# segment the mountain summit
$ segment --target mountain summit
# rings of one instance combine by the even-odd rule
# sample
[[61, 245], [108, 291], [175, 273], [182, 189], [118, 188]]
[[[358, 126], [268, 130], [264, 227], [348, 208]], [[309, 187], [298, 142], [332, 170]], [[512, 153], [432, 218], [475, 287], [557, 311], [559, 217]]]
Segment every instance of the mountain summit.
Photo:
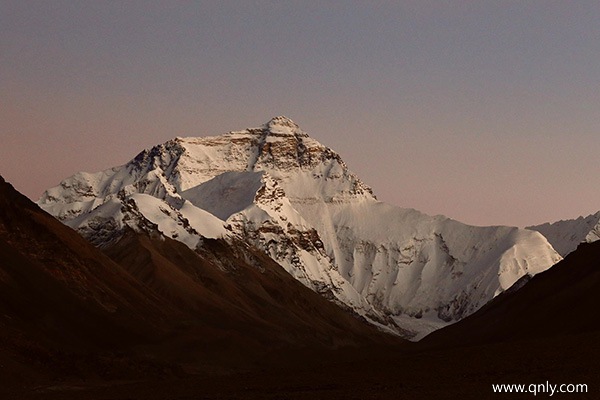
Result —
[[298, 135], [308, 137], [306, 133], [300, 130], [298, 125], [290, 119], [284, 116], [279, 116], [273, 118], [265, 124], [265, 129], [271, 134], [277, 136], [277, 135], [284, 136]]
[[371, 189], [352, 173], [337, 153], [307, 135], [296, 123], [285, 117], [276, 117], [260, 127], [208, 137], [177, 138], [142, 152], [127, 164], [96, 173], [78, 173], [45, 192], [38, 204], [100, 247], [108, 247], [116, 243], [128, 228], [150, 232], [180, 241], [192, 249], [201, 250], [205, 238], [223, 237], [230, 242], [242, 242], [263, 251], [303, 284], [383, 329], [416, 339], [433, 330], [469, 315], [525, 275], [533, 275], [554, 265], [560, 258], [543, 236], [536, 232], [508, 227], [473, 227], [439, 216], [431, 217], [415, 210], [396, 207], [377, 201]]

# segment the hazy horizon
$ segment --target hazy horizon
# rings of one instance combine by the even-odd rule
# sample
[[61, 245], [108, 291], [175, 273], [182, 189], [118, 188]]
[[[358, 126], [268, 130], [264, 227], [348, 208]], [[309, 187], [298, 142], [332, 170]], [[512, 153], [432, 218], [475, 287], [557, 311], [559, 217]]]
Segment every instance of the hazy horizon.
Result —
[[600, 152], [600, 3], [590, 1], [470, 2], [401, 1], [397, 2], [272, 2], [137, 2], [3, 1], [0, 5], [0, 136], [0, 173], [19, 190], [33, 199], [77, 171], [93, 172], [126, 163], [140, 151], [178, 136], [209, 136], [260, 125], [277, 115], [287, 115], [316, 140], [337, 151], [348, 165], [385, 202], [478, 225], [530, 225], [587, 215], [600, 210], [598, 185], [593, 181], [596, 170], [595, 156]]

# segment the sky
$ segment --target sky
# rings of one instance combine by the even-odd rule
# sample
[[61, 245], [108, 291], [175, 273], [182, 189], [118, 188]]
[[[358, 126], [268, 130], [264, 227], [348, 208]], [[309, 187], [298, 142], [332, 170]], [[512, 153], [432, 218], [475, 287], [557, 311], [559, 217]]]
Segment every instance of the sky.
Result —
[[278, 114], [292, 118], [306, 133], [338, 152], [352, 171], [369, 185], [380, 200], [476, 225], [529, 225], [587, 215], [600, 210], [600, 186], [598, 180], [600, 145], [600, 2], [591, 0], [469, 1], [398, 0], [394, 1], [59, 1], [0, 0], [0, 174], [32, 200], [76, 171], [97, 171], [126, 163], [140, 151], [178, 136], [209, 136], [261, 125]]

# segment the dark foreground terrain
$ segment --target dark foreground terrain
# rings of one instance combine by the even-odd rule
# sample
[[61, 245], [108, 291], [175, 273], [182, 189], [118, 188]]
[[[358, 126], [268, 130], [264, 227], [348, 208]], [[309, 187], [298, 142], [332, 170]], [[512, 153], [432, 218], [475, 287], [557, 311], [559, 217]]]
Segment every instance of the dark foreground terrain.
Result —
[[548, 393], [530, 394], [494, 394], [491, 384], [506, 383], [584, 383], [588, 384], [588, 394], [556, 394], [550, 398], [599, 399], [600, 369], [598, 365], [600, 347], [597, 335], [582, 335], [564, 339], [490, 345], [446, 350], [408, 352], [398, 349], [349, 350], [308, 355], [304, 358], [282, 360], [279, 366], [227, 374], [187, 376], [157, 375], [148, 379], [112, 380], [96, 379], [55, 381], [33, 387], [27, 381], [7, 392], [2, 398], [29, 399], [466, 399], [527, 398], [548, 397]]
[[533, 278], [520, 289], [501, 295], [473, 315], [414, 344], [383, 334], [300, 284], [276, 264], [251, 248], [209, 240], [195, 252], [177, 242], [144, 232], [127, 231], [119, 241], [101, 251], [45, 213], [0, 178], [0, 399], [473, 399], [549, 397], [550, 393], [497, 394], [491, 384], [587, 384], [587, 393], [555, 395], [551, 398], [600, 399], [600, 242], [584, 245], [550, 270]]

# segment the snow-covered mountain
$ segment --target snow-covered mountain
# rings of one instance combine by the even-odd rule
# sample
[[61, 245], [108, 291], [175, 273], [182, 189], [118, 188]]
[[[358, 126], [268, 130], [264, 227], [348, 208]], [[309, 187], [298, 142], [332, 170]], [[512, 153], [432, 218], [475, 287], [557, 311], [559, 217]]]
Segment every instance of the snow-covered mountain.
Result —
[[542, 235], [534, 231], [508, 227], [474, 227], [440, 216], [430, 217], [415, 210], [396, 207], [377, 201], [370, 188], [349, 170], [338, 154], [311, 138], [289, 119], [277, 116], [261, 127], [211, 137], [177, 138], [142, 152], [127, 164], [97, 173], [77, 173], [46, 192], [38, 202], [40, 206], [99, 246], [109, 246], [118, 239], [126, 227], [160, 233], [183, 242], [191, 248], [202, 246], [203, 237], [224, 237], [260, 248], [302, 283], [382, 328], [416, 339], [433, 330], [469, 315], [526, 274], [533, 275], [550, 267], [561, 258]]
[[552, 223], [547, 223], [539, 225], [526, 227], [526, 229], [537, 231], [544, 235], [558, 253], [563, 257], [575, 250], [580, 243], [585, 242], [590, 243], [600, 239], [600, 211], [585, 217], [581, 216], [577, 219], [563, 220]]

